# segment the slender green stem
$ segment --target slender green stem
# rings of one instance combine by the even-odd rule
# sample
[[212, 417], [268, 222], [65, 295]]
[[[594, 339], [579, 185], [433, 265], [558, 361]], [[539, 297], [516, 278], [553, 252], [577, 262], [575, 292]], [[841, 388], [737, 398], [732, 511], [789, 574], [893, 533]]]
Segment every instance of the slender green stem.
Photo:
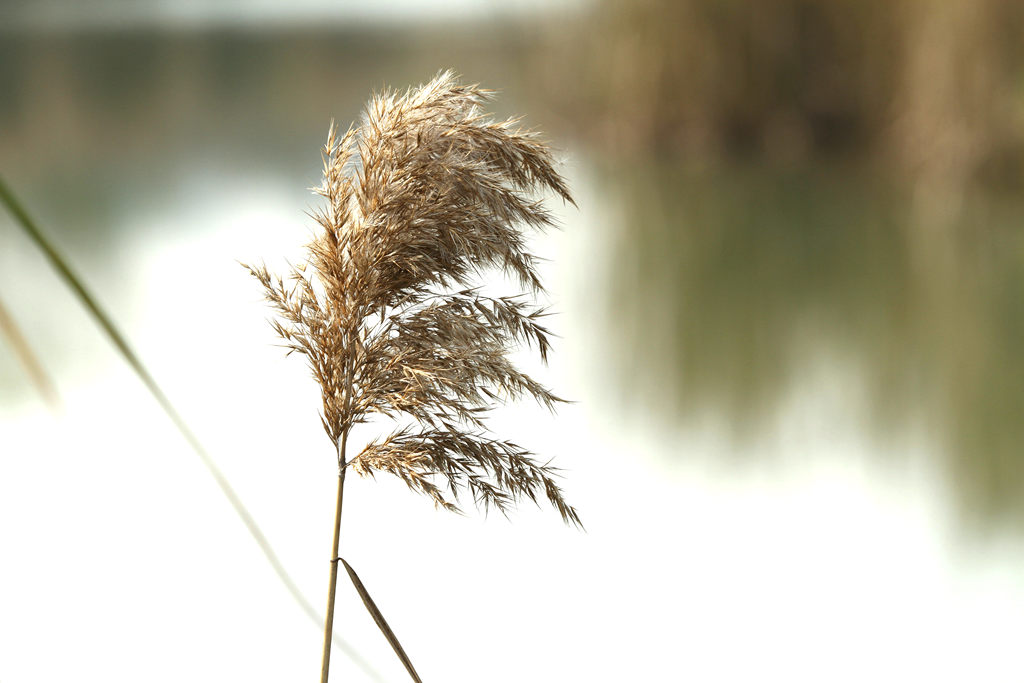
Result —
[[[217, 465], [129, 344], [126, 339], [55, 246], [44, 234], [0, 176], [0, 203], [6, 206], [18, 225], [45, 255], [62, 280], [75, 294], [157, 402], [200, 459], [251, 535], [275, 573], [293, 598], [311, 620], [319, 625], [321, 617], [293, 580], [253, 517]], [[335, 637], [334, 642], [354, 662], [375, 680], [382, 681], [381, 676], [346, 641]]]
[[341, 465], [339, 469], [335, 519], [334, 523], [328, 600], [324, 625], [324, 636], [321, 677], [321, 683], [328, 683], [334, 616], [339, 557], [340, 526], [343, 503], [343, 494], [346, 469], [344, 466], [348, 432], [347, 428], [343, 433], [341, 443], [339, 447], [339, 461]]

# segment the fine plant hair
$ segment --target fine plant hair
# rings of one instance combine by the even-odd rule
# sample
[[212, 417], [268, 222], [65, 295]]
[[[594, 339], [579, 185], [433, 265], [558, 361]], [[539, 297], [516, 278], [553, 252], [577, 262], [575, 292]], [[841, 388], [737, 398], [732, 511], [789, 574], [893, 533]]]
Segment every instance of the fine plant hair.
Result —
[[[314, 190], [325, 202], [311, 214], [320, 228], [308, 248], [307, 259], [283, 277], [272, 275], [265, 266], [247, 268], [262, 284], [277, 315], [271, 323], [289, 351], [304, 355], [322, 392], [321, 422], [336, 451], [339, 477], [322, 679], [326, 682], [337, 570], [340, 517], [345, 474], [349, 467], [362, 476], [391, 473], [442, 508], [458, 512], [462, 495], [480, 507], [506, 513], [518, 502], [547, 500], [567, 523], [581, 527], [577, 511], [567, 503], [557, 481], [557, 470], [513, 442], [495, 438], [487, 427], [488, 412], [505, 400], [531, 397], [552, 411], [562, 399], [514, 366], [508, 355], [517, 348], [530, 347], [546, 362], [550, 348], [549, 333], [541, 323], [545, 311], [531, 303], [543, 290], [536, 257], [529, 250], [526, 233], [552, 227], [554, 218], [538, 195], [545, 191], [574, 202], [546, 144], [514, 119], [496, 120], [482, 110], [494, 93], [459, 81], [448, 71], [403, 94], [386, 91], [371, 98], [360, 126], [341, 134], [332, 122], [323, 151], [323, 184]], [[382, 417], [394, 419], [395, 427], [348, 458], [348, 441], [352, 426]], [[486, 296], [480, 284], [481, 276], [495, 269], [517, 283], [525, 293], [506, 297]], [[369, 597], [345, 562], [366, 603]]]

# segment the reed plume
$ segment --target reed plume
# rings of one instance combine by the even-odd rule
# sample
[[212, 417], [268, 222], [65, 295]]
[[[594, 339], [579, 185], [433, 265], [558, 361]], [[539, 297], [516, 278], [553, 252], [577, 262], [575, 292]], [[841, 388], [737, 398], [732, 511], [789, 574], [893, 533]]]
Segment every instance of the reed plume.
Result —
[[[566, 502], [551, 465], [539, 463], [527, 449], [493, 436], [485, 423], [488, 414], [499, 401], [530, 397], [552, 410], [562, 399], [512, 365], [508, 352], [522, 346], [533, 347], [546, 362], [550, 347], [548, 331], [540, 324], [545, 311], [532, 305], [532, 296], [543, 293], [536, 257], [528, 251], [527, 232], [552, 226], [553, 217], [536, 194], [547, 190], [573, 203], [564, 179], [555, 171], [550, 150], [534, 133], [519, 128], [518, 119], [494, 120], [482, 110], [494, 93], [462, 83], [446, 71], [425, 85], [401, 94], [386, 91], [371, 98], [360, 126], [340, 135], [333, 122], [323, 152], [323, 184], [314, 190], [326, 203], [311, 214], [321, 228], [308, 247], [307, 261], [283, 277], [271, 275], [265, 266], [248, 268], [261, 283], [278, 317], [271, 323], [289, 351], [304, 355], [322, 392], [321, 422], [336, 451], [339, 476], [321, 681], [327, 682], [337, 569], [344, 475], [349, 467], [364, 476], [390, 472], [440, 507], [458, 512], [460, 494], [467, 494], [478, 507], [506, 512], [520, 500], [547, 500], [568, 524], [581, 525], [577, 511]], [[394, 430], [346, 457], [351, 427], [380, 416], [396, 420]], [[510, 297], [488, 297], [479, 284], [480, 276], [493, 268], [518, 282], [526, 293]], [[366, 603], [369, 597], [346, 564]]]

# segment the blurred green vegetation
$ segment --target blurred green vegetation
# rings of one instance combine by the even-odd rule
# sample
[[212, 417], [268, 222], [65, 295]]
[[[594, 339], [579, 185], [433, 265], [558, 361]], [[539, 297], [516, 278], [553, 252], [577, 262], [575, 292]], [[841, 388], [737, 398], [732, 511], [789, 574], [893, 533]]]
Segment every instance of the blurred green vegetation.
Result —
[[681, 427], [711, 419], [744, 445], [740, 453], [761, 454], [788, 399], [824, 369], [850, 420], [881, 446], [921, 429], [916, 442], [944, 458], [951, 493], [968, 522], [1018, 526], [1024, 507], [1024, 255], [1024, 199], [994, 195], [965, 205], [955, 230], [935, 235], [926, 253], [903, 226], [913, 217], [913, 196], [863, 171], [820, 167], [788, 170], [752, 165], [699, 173], [675, 163], [606, 168], [603, 188], [621, 198], [629, 230], [618, 231], [606, 286], [608, 329], [615, 330], [619, 410], [654, 416], [663, 424]]

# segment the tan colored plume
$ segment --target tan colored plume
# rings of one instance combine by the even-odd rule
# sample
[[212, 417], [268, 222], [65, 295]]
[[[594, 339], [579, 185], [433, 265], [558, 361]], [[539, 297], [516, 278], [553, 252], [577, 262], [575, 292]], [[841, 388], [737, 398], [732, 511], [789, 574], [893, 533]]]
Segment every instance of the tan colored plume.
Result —
[[[533, 192], [547, 189], [572, 202], [566, 183], [554, 169], [549, 149], [533, 133], [520, 130], [515, 119], [494, 121], [480, 109], [493, 93], [460, 83], [446, 71], [422, 87], [401, 95], [385, 92], [372, 98], [361, 126], [339, 137], [333, 124], [324, 149], [324, 183], [315, 190], [327, 203], [313, 215], [323, 230], [309, 247], [308, 268], [293, 269], [287, 279], [271, 277], [265, 267], [251, 268], [280, 317], [272, 324], [291, 350], [305, 355], [322, 390], [324, 428], [336, 447], [341, 468], [350, 465], [361, 474], [388, 471], [450, 510], [460, 491], [468, 491], [477, 503], [504, 511], [518, 498], [545, 496], [567, 522], [579, 524], [577, 512], [566, 503], [549, 467], [536, 463], [522, 447], [490, 437], [484, 418], [498, 398], [531, 396], [549, 408], [560, 400], [549, 390], [512, 366], [507, 353], [518, 344], [531, 344], [546, 361], [549, 348], [548, 333], [540, 323], [543, 311], [529, 306], [528, 296], [487, 298], [474, 286], [481, 271], [496, 267], [517, 279], [531, 294], [543, 291], [533, 255], [527, 251], [525, 229], [550, 227], [553, 218]], [[419, 427], [406, 426], [365, 448], [349, 462], [340, 446], [351, 427], [375, 414], [412, 417]]]
[[[572, 203], [565, 181], [554, 169], [549, 147], [513, 120], [495, 120], [482, 111], [492, 92], [459, 83], [451, 72], [443, 72], [424, 86], [400, 94], [385, 92], [371, 99], [361, 125], [340, 136], [332, 123], [323, 153], [325, 179], [316, 191], [326, 202], [313, 215], [321, 229], [308, 247], [307, 261], [284, 277], [272, 276], [264, 266], [248, 268], [262, 284], [277, 314], [273, 326], [289, 350], [305, 356], [322, 391], [322, 423], [337, 452], [339, 475], [321, 681], [327, 683], [338, 563], [342, 561], [363, 601], [414, 680], [420, 680], [408, 657], [350, 565], [338, 556], [344, 478], [349, 467], [362, 475], [389, 472], [445, 509], [456, 510], [460, 494], [468, 494], [479, 507], [507, 512], [517, 501], [546, 499], [567, 523], [581, 526], [577, 511], [565, 501], [553, 468], [514, 443], [494, 437], [487, 427], [486, 416], [501, 400], [531, 397], [551, 409], [562, 399], [512, 365], [508, 354], [522, 345], [533, 347], [545, 362], [549, 351], [548, 331], [541, 325], [543, 311], [530, 303], [543, 290], [534, 255], [528, 251], [527, 232], [552, 226], [553, 218], [537, 195], [547, 190]], [[395, 428], [348, 459], [347, 450], [351, 428], [374, 417], [394, 418]], [[488, 297], [480, 286], [481, 274], [498, 269], [517, 282], [526, 293], [510, 297]]]

